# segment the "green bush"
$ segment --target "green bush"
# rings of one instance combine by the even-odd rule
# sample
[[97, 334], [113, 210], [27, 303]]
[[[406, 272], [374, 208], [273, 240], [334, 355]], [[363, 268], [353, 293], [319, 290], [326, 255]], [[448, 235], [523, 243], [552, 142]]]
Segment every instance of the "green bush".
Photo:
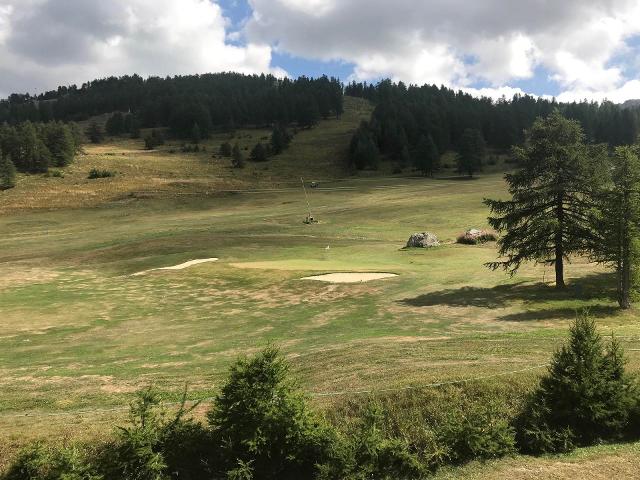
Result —
[[98, 474], [90, 467], [85, 458], [77, 448], [55, 448], [37, 443], [23, 449], [3, 477], [4, 480], [103, 480], [102, 476]]
[[208, 419], [222, 459], [223, 472], [233, 478], [243, 478], [241, 474], [256, 479], [302, 479], [313, 478], [318, 472], [317, 464], [325, 463], [331, 458], [334, 435], [309, 409], [301, 392], [290, 377], [288, 364], [275, 348], [268, 348], [251, 359], [239, 359], [231, 368], [229, 376], [217, 397], [212, 409], [208, 414]]
[[90, 179], [94, 179], [105, 178], [114, 177], [115, 173], [111, 171], [107, 170], [102, 170], [95, 168], [94, 168], [90, 170], [90, 171], [87, 178]]
[[571, 325], [569, 341], [554, 356], [547, 375], [542, 378], [538, 387], [532, 394], [516, 423], [518, 431], [518, 442], [522, 451], [530, 453], [559, 452], [571, 451], [575, 446], [591, 445], [601, 441], [621, 439], [630, 429], [630, 417], [637, 404], [637, 397], [633, 380], [624, 371], [625, 358], [618, 343], [614, 338], [605, 348], [593, 321], [584, 313]]

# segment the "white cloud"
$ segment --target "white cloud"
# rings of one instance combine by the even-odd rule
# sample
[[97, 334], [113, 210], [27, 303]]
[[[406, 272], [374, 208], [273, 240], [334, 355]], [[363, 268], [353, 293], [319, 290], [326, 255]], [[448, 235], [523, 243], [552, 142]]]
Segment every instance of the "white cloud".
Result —
[[498, 88], [513, 80], [531, 78], [538, 68], [550, 72], [550, 78], [564, 90], [585, 92], [595, 97], [622, 87], [627, 80], [624, 75], [624, 65], [612, 64], [613, 60], [627, 49], [626, 43], [629, 38], [640, 33], [640, 3], [636, 0], [565, 0], [558, 2], [543, 0], [485, 0], [478, 2], [463, 0], [344, 0], [249, 0], [255, 14], [244, 27], [247, 37], [301, 57], [326, 60], [339, 59], [355, 64], [355, 76], [361, 80], [387, 76], [414, 83], [441, 83], [455, 87], [481, 82]]
[[280, 74], [285, 72], [271, 69], [271, 47], [263, 43], [251, 42], [244, 46], [228, 44], [226, 40], [227, 21], [218, 5], [206, 0], [0, 0], [0, 92], [34, 92], [53, 88], [61, 84], [77, 83], [106, 76], [136, 73], [143, 75], [157, 75], [184, 74], [231, 70], [247, 73], [274, 72]]

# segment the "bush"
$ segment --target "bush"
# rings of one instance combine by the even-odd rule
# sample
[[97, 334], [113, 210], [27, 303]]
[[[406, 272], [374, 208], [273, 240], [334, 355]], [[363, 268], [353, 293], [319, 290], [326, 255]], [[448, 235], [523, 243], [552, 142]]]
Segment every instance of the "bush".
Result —
[[224, 157], [230, 157], [232, 154], [232, 147], [230, 143], [228, 142], [223, 142], [220, 146], [219, 150], [219, 154]]
[[276, 348], [268, 348], [252, 358], [239, 360], [231, 367], [229, 376], [217, 397], [213, 408], [208, 414], [208, 419], [223, 461], [222, 466], [224, 474], [231, 478], [280, 479], [312, 479], [318, 471], [316, 465], [328, 462], [332, 456], [333, 434], [308, 408], [304, 398], [297, 386], [290, 378], [288, 364]]
[[107, 170], [102, 170], [95, 168], [94, 168], [90, 170], [90, 171], [87, 178], [90, 179], [107, 178], [116, 176], [115, 175], [115, 173], [111, 171]]
[[456, 239], [456, 243], [460, 244], [473, 245], [481, 244], [497, 240], [497, 235], [492, 232], [483, 230], [479, 231], [470, 230], [466, 232], [459, 235]]
[[250, 159], [255, 162], [264, 162], [269, 158], [267, 157], [268, 153], [267, 150], [262, 143], [257, 143], [253, 148], [250, 154]]
[[23, 449], [3, 477], [4, 480], [103, 480], [102, 476], [93, 471], [80, 451], [75, 448], [54, 448], [45, 446], [39, 442]]
[[146, 150], [152, 150], [158, 146], [164, 145], [165, 141], [164, 134], [160, 131], [153, 129], [151, 133], [145, 136], [144, 141]]
[[620, 439], [629, 431], [631, 415], [638, 404], [633, 380], [624, 372], [625, 359], [618, 342], [614, 339], [605, 347], [596, 330], [595, 323], [584, 313], [571, 325], [569, 342], [555, 353], [547, 375], [540, 382], [539, 386], [532, 394], [516, 423], [518, 431], [518, 443], [522, 451], [530, 453], [561, 452], [571, 451], [575, 446], [591, 445], [600, 441]]

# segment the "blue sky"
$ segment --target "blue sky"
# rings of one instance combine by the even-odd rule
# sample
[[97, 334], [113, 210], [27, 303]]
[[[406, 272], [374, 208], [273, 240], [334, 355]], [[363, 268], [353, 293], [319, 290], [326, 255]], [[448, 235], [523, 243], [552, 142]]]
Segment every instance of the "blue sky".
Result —
[[334, 75], [342, 80], [376, 81], [383, 77], [415, 84], [438, 84], [496, 98], [522, 93], [557, 97], [560, 101], [609, 99], [617, 102], [640, 97], [640, 3], [636, 0], [565, 0], [551, 3], [547, 0], [392, 0], [108, 0], [0, 0], [0, 96], [15, 92], [37, 92], [110, 75], [168, 75], [228, 71], [296, 76]]

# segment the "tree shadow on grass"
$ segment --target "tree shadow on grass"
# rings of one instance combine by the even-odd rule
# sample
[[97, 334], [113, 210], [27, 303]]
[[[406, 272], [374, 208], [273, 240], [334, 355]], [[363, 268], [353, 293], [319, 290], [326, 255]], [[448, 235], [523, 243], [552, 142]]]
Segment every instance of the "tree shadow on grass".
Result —
[[[558, 308], [531, 310], [499, 316], [496, 320], [511, 322], [542, 321], [545, 320], [570, 319], [574, 319], [580, 310], [575, 308], [566, 307], [562, 308]], [[591, 304], [585, 307], [591, 316], [595, 318], [607, 317], [615, 315], [620, 311], [618, 307], [611, 305]]]
[[491, 288], [473, 287], [466, 287], [436, 291], [410, 298], [406, 298], [398, 301], [402, 305], [413, 307], [443, 306], [466, 307], [478, 307], [492, 309], [507, 307], [515, 302], [521, 302], [525, 304], [574, 301], [582, 304], [575, 307], [560, 306], [556, 308], [541, 309], [534, 311], [529, 311], [503, 316], [502, 320], [511, 321], [538, 320], [548, 318], [562, 318], [575, 316], [576, 308], [588, 308], [595, 316], [610, 315], [617, 309], [613, 306], [607, 305], [606, 301], [615, 299], [614, 280], [613, 275], [608, 273], [590, 275], [579, 279], [574, 279], [566, 289], [558, 290], [551, 286], [541, 283], [520, 282], [512, 284], [499, 285]]

